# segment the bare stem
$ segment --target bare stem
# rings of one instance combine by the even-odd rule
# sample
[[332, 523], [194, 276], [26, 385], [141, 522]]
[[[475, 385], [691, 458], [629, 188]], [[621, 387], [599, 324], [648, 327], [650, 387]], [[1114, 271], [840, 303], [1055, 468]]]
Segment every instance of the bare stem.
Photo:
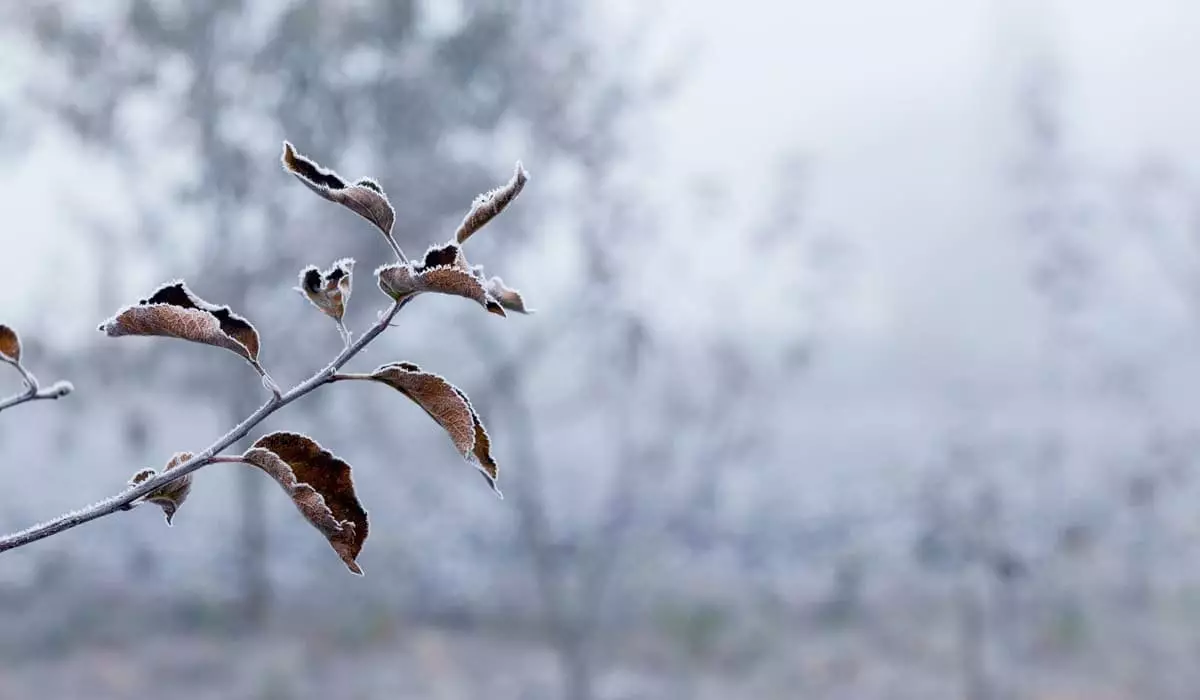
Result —
[[60, 381], [45, 389], [41, 389], [36, 377], [19, 362], [5, 360], [6, 363], [14, 367], [20, 374], [25, 387], [23, 392], [0, 400], [0, 411], [26, 402], [38, 400], [58, 399], [70, 393], [73, 389], [72, 385], [65, 381]]
[[217, 454], [243, 437], [259, 423], [274, 412], [331, 381], [339, 369], [387, 328], [404, 303], [395, 301], [375, 324], [356, 341], [346, 347], [326, 366], [298, 385], [280, 396], [273, 395], [263, 405], [201, 452], [185, 462], [105, 500], [18, 532], [0, 537], [0, 552], [20, 547], [122, 510], [128, 510], [132, 503], [173, 481], [214, 462], [228, 462], [232, 459]]
[[217, 455], [212, 457], [208, 461], [208, 463], [249, 463], [246, 459], [240, 456], [228, 455]]
[[330, 382], [353, 380], [372, 380], [375, 378], [372, 375], [364, 373], [336, 373], [329, 378]]
[[384, 235], [387, 241], [397, 255], [398, 259], [404, 264], [408, 264], [409, 260], [391, 235]]
[[36, 393], [39, 389], [39, 384], [35, 376], [25, 368], [23, 364], [19, 362], [9, 362], [20, 374], [24, 384], [27, 389], [27, 393]]

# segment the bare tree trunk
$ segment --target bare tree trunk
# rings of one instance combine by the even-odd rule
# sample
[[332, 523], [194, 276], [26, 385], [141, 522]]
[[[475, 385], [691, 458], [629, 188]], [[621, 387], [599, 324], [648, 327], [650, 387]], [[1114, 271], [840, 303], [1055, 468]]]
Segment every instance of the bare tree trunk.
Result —
[[[268, 523], [265, 494], [266, 479], [256, 469], [244, 468], [239, 470], [236, 484], [239, 514], [239, 525], [236, 556], [238, 576], [238, 627], [245, 631], [259, 630], [270, 621], [271, 587], [268, 570]], [[259, 405], [252, 386], [238, 389], [231, 404], [235, 420], [241, 420]]]
[[985, 613], [983, 602], [972, 584], [971, 575], [972, 571], [964, 572], [957, 601], [959, 624], [960, 664], [963, 687], [963, 697], [967, 700], [992, 700], [993, 696], [987, 675], [986, 660], [986, 643], [987, 635]]
[[542, 600], [544, 623], [548, 637], [553, 641], [562, 676], [563, 696], [566, 700], [590, 700], [593, 696], [593, 678], [585, 634], [572, 610], [561, 562], [550, 539], [550, 527], [546, 520], [544, 503], [542, 466], [536, 448], [532, 419], [514, 376], [501, 378], [499, 395], [509, 397], [507, 415], [513, 429], [512, 436], [514, 448], [529, 480], [518, 501], [519, 529], [532, 559], [534, 574]]
[[572, 621], [569, 615], [559, 616], [556, 649], [562, 676], [564, 700], [591, 700], [594, 696], [594, 683], [593, 668], [587, 635], [583, 629]]
[[994, 601], [996, 637], [1004, 666], [1000, 674], [1006, 678], [1004, 696], [1010, 700], [1017, 700], [1025, 695], [1025, 677], [1020, 668], [1024, 663], [1022, 644], [1022, 633], [1024, 621], [1024, 613], [1018, 582], [1011, 577], [995, 577], [991, 594]]
[[1130, 491], [1134, 532], [1130, 542], [1127, 558], [1128, 579], [1126, 596], [1127, 614], [1131, 619], [1133, 647], [1140, 661], [1137, 679], [1140, 693], [1145, 697], [1162, 697], [1160, 681], [1162, 665], [1157, 636], [1157, 602], [1154, 563], [1156, 559], [1157, 521], [1155, 483], [1151, 477], [1142, 475], [1133, 481]]
[[240, 515], [239, 520], [238, 567], [240, 579], [239, 605], [242, 625], [248, 630], [261, 628], [269, 621], [270, 613], [271, 587], [267, 571], [268, 525], [264, 505], [264, 485], [267, 481], [254, 470], [246, 468], [239, 471], [237, 487], [238, 491]]

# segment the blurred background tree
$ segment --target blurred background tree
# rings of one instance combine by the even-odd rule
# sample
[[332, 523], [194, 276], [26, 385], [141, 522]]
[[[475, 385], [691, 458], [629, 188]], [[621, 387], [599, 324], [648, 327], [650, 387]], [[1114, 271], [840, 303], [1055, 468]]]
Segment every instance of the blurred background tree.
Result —
[[[315, 202], [278, 167], [282, 139], [349, 177], [377, 177], [397, 207], [396, 237], [411, 256], [446, 238], [475, 194], [504, 180], [520, 158], [533, 176], [520, 202], [470, 245], [539, 312], [500, 321], [449, 298], [414, 303], [361, 364], [407, 359], [453, 377], [472, 397], [492, 432], [507, 500], [497, 504], [433, 431], [397, 417], [396, 402], [367, 388], [344, 387], [263, 429], [320, 429], [375, 503], [363, 581], [331, 576], [328, 551], [292, 534], [291, 507], [249, 470], [210, 470], [171, 532], [139, 511], [0, 558], [0, 658], [26, 660], [0, 679], [0, 698], [7, 678], [68, 677], [95, 662], [120, 698], [176, 672], [155, 655], [181, 654], [233, 697], [307, 697], [348, 678], [364, 697], [652, 697], [1191, 698], [1197, 582], [1194, 554], [1195, 353], [1196, 195], [1188, 117], [1200, 94], [1170, 69], [1188, 64], [1191, 8], [1152, 0], [1136, 9], [1046, 0], [919, 4], [662, 3], [331, 0], [42, 2], [0, 8], [0, 145], [14, 170], [2, 195], [17, 214], [4, 235], [21, 260], [2, 300], [48, 375], [71, 378], [79, 389], [71, 400], [0, 421], [0, 469], [11, 475], [41, 463], [55, 482], [18, 478], [0, 500], [0, 523], [15, 529], [121, 483], [131, 470], [208, 439], [263, 399], [257, 378], [228, 358], [149, 343], [114, 346], [85, 334], [95, 322], [174, 276], [257, 321], [272, 376], [287, 386], [341, 347], [291, 287], [300, 268], [352, 253], [360, 271], [347, 325], [362, 330], [383, 303], [367, 274], [390, 253], [351, 213]], [[711, 39], [700, 56], [678, 50], [699, 26]], [[298, 675], [264, 670], [267, 650]]]
[[[271, 3], [225, 1], [196, 5], [136, 0], [97, 7], [49, 3], [10, 13], [31, 30], [45, 56], [36, 75], [28, 76], [29, 94], [45, 113], [58, 118], [82, 139], [81, 148], [115, 159], [131, 193], [152, 191], [137, 199], [138, 236], [98, 235], [98, 307], [116, 308], [120, 294], [140, 293], [123, 283], [125, 260], [196, 280], [197, 289], [253, 317], [266, 317], [280, 284], [304, 266], [349, 251], [365, 271], [384, 261], [387, 251], [369, 236], [341, 235], [347, 218], [299, 204], [271, 167], [284, 137], [349, 171], [370, 173], [386, 185], [398, 208], [397, 236], [413, 254], [442, 237], [474, 195], [498, 182], [497, 167], [518, 150], [548, 175], [575, 168], [601, 177], [619, 151], [618, 134], [641, 86], [597, 67], [598, 47], [585, 38], [587, 18], [581, 8], [561, 2], [508, 3], [330, 2], [317, 0]], [[242, 618], [249, 626], [262, 623], [270, 593], [266, 480], [245, 469], [238, 481], [240, 520], [235, 569], [241, 578]], [[166, 355], [151, 347], [128, 366], [107, 368], [116, 383], [147, 359], [171, 374], [149, 380], [156, 383], [178, 382], [181, 369], [190, 395], [204, 394], [235, 420], [257, 407], [262, 393], [252, 382], [223, 382], [216, 363], [193, 362], [168, 368]], [[297, 376], [328, 350], [322, 342], [276, 345], [269, 360], [283, 377]], [[508, 224], [502, 238], [479, 243], [499, 251], [515, 251], [531, 237], [531, 224]], [[145, 417], [130, 413], [128, 435], [137, 454]], [[351, 308], [360, 325], [374, 310], [365, 301]], [[199, 234], [190, 240], [179, 230], [181, 222]], [[293, 313], [285, 322], [301, 322], [302, 305]], [[361, 417], [341, 415], [350, 424]]]

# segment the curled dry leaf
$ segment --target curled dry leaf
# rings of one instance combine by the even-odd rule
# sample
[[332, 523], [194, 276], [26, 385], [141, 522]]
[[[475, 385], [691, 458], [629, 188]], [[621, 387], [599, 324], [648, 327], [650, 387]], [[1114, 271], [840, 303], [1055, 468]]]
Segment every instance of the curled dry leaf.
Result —
[[500, 277], [493, 276], [487, 282], [485, 286], [489, 294], [505, 309], [524, 314], [529, 314], [535, 311], [527, 308], [520, 292], [506, 286]]
[[505, 309], [530, 314], [520, 293], [506, 286], [499, 277], [486, 278], [482, 266], [468, 264], [461, 245], [474, 233], [502, 212], [521, 192], [527, 180], [527, 175], [519, 161], [513, 176], [505, 185], [477, 197], [470, 210], [456, 231], [454, 239], [442, 245], [430, 247], [421, 261], [406, 261], [377, 268], [376, 273], [381, 290], [396, 300], [402, 300], [424, 292], [433, 292], [460, 296], [474, 300], [490, 312], [505, 316]]
[[496, 482], [498, 475], [498, 466], [490, 453], [490, 439], [479, 416], [464, 393], [441, 376], [424, 371], [414, 363], [402, 362], [383, 365], [377, 368], [369, 375], [345, 375], [351, 378], [374, 380], [391, 386], [415, 402], [447, 432], [461, 455], [476, 466], [485, 477], [490, 487], [500, 495]]
[[335, 262], [329, 270], [322, 272], [315, 266], [310, 266], [301, 271], [299, 291], [315, 306], [340, 324], [344, 316], [346, 305], [350, 299], [352, 287], [352, 272], [355, 261], [349, 257]]
[[111, 337], [130, 336], [157, 336], [177, 338], [224, 348], [242, 356], [265, 378], [265, 373], [258, 361], [259, 337], [256, 328], [245, 319], [233, 313], [229, 307], [213, 305], [194, 295], [181, 280], [163, 285], [148, 298], [123, 310], [100, 325], [99, 329]]
[[490, 437], [473, 405], [467, 395], [456, 387], [453, 387], [455, 391], [470, 410], [474, 425], [475, 441], [472, 448], [473, 461], [483, 474], [491, 487], [499, 497], [503, 499], [503, 495], [496, 485], [498, 476], [498, 465], [491, 453]]
[[395, 248], [391, 233], [395, 217], [395, 212], [379, 184], [369, 178], [363, 178], [351, 184], [334, 171], [321, 166], [311, 159], [299, 154], [290, 142], [284, 141], [281, 160], [284, 168], [295, 176], [315, 193], [328, 200], [345, 206], [374, 224]]
[[440, 293], [461, 296], [475, 301], [488, 311], [501, 316], [506, 316], [503, 305], [489, 293], [481, 277], [480, 268], [473, 268], [468, 265], [459, 246], [452, 242], [441, 246], [429, 248], [421, 262], [397, 263], [383, 266], [376, 270], [379, 287], [394, 299], [399, 300], [424, 292]]
[[458, 227], [454, 238], [458, 243], [462, 243], [473, 234], [502, 212], [521, 192], [529, 177], [518, 160], [513, 175], [509, 182], [502, 186], [476, 197], [470, 210]]
[[243, 456], [244, 460], [266, 472], [287, 492], [302, 515], [324, 535], [351, 572], [362, 575], [363, 571], [356, 561], [368, 533], [367, 513], [356, 496], [350, 466], [307, 436], [288, 432], [276, 432], [260, 438]]
[[[153, 503], [161, 507], [168, 525], [172, 524], [173, 516], [186, 499], [190, 491], [192, 483], [192, 475], [188, 474], [171, 482], [143, 497], [141, 501]], [[168, 471], [189, 460], [194, 456], [190, 453], [181, 452], [174, 455], [164, 468], [164, 472]], [[129, 481], [130, 486], [135, 486], [156, 475], [155, 469], [143, 469], [135, 474]]]
[[11, 363], [16, 363], [20, 362], [21, 350], [21, 345], [19, 336], [15, 330], [9, 326], [0, 324], [0, 358]]

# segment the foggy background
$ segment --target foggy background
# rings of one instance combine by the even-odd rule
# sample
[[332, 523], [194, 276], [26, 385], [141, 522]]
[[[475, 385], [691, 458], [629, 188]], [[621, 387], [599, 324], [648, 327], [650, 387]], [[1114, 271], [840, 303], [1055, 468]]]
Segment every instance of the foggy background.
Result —
[[[69, 378], [77, 392], [0, 414], [0, 527], [10, 532], [117, 493], [134, 472], [207, 445], [267, 398], [254, 373], [230, 353], [168, 339], [104, 338], [95, 325], [172, 278], [257, 324], [265, 367], [286, 389], [321, 367], [342, 348], [335, 328], [292, 289], [301, 267], [358, 259], [346, 324], [360, 334], [388, 304], [369, 273], [392, 255], [370, 224], [310, 193], [278, 165], [282, 140], [347, 177], [376, 177], [397, 209], [395, 237], [411, 257], [449, 237], [476, 194], [506, 181], [519, 158], [532, 177], [519, 200], [471, 241], [471, 259], [522, 291], [536, 315], [498, 318], [457, 297], [422, 295], [350, 368], [412, 360], [470, 394], [491, 434], [506, 500], [497, 500], [423, 411], [384, 387], [330, 385], [272, 415], [230, 454], [271, 430], [301, 430], [350, 463], [372, 526], [355, 578], [268, 477], [235, 463], [206, 466], [169, 530], [156, 507], [136, 508], [0, 556], [0, 698], [871, 698], [1039, 700], [1194, 697], [1200, 641], [1195, 387], [1200, 386], [1200, 101], [1200, 8], [1179, 0], [938, 0], [787, 3], [347, 0], [12, 2], [0, 7], [1, 321], [21, 331], [27, 365], [45, 384]], [[0, 373], [0, 396], [20, 391], [17, 373]]]

